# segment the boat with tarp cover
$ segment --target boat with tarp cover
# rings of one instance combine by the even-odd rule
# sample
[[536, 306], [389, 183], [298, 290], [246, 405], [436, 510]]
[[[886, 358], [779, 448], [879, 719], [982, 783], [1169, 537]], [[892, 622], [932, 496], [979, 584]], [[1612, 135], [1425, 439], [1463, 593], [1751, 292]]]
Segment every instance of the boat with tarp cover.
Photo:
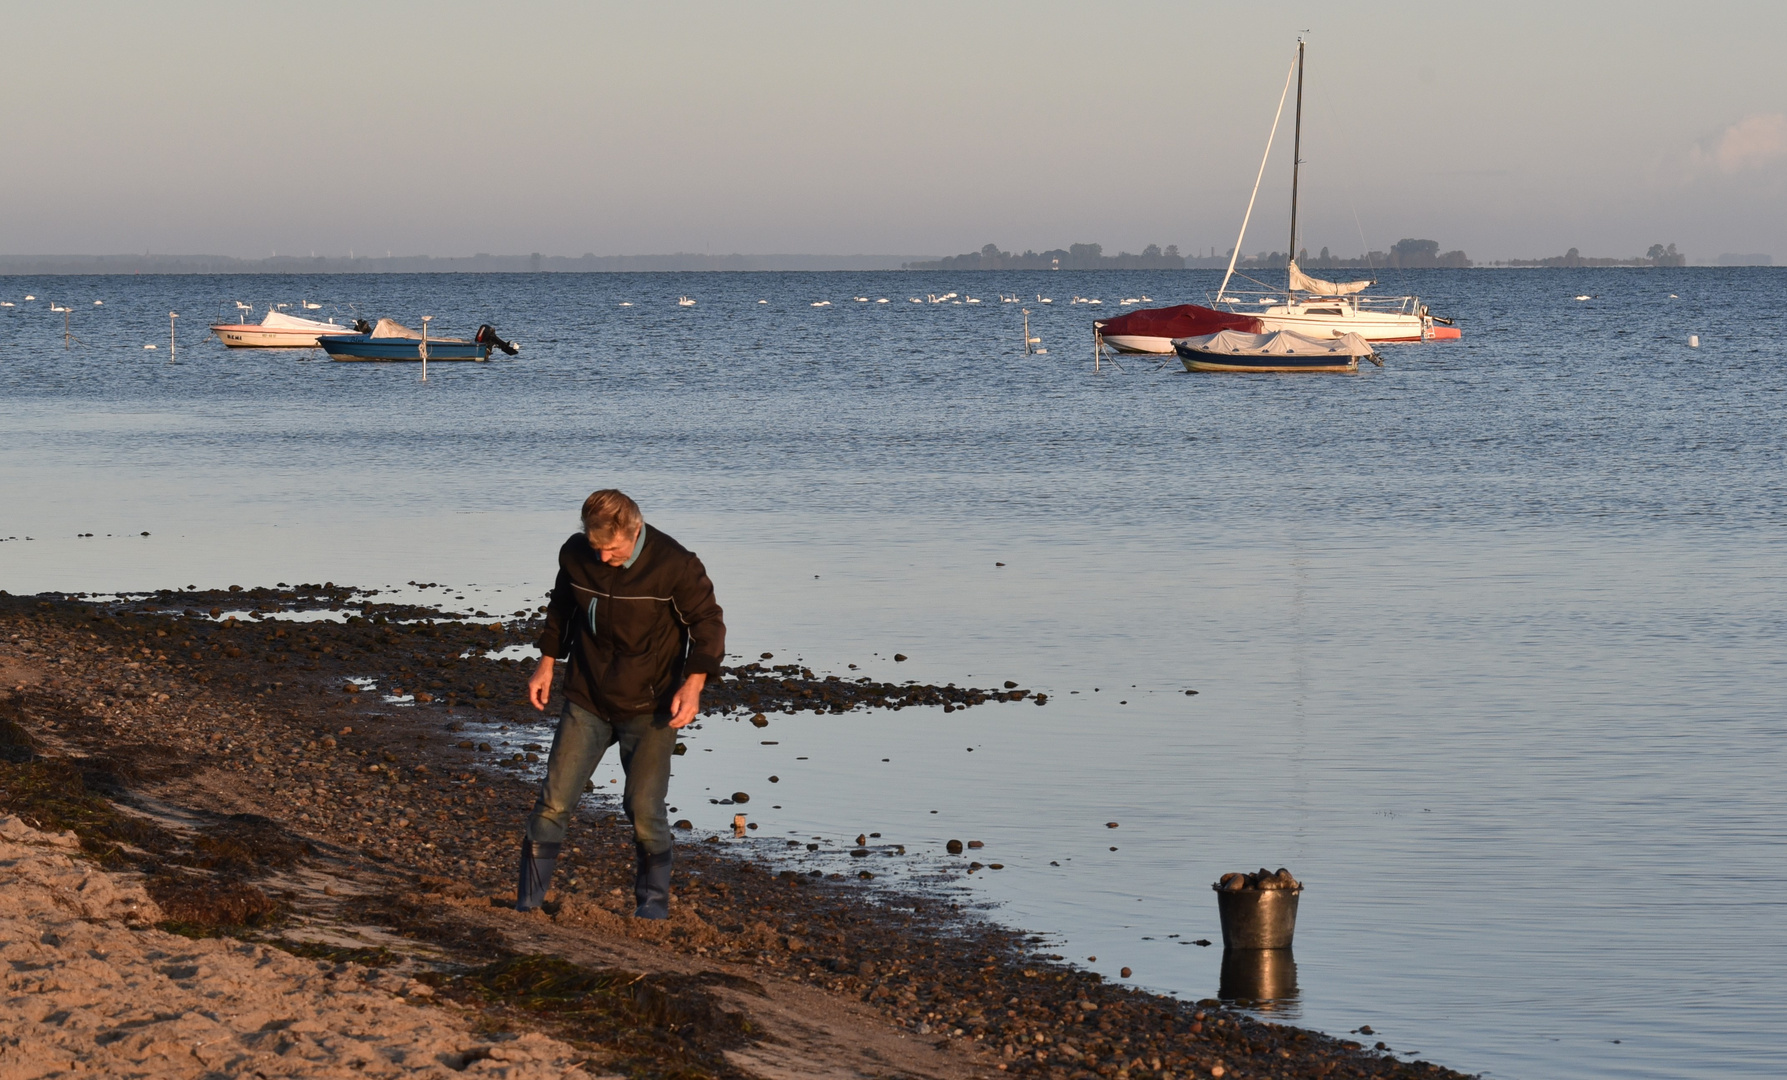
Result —
[[1194, 304], [1185, 304], [1170, 307], [1135, 310], [1113, 318], [1094, 322], [1094, 333], [1106, 344], [1120, 352], [1131, 353], [1166, 354], [1174, 353], [1174, 340], [1211, 334], [1230, 329], [1253, 333], [1264, 332], [1264, 326], [1256, 316], [1220, 311]]
[[1311, 372], [1344, 373], [1357, 371], [1361, 358], [1382, 366], [1382, 362], [1365, 339], [1357, 334], [1318, 337], [1287, 330], [1259, 333], [1224, 330], [1217, 333], [1176, 340], [1173, 347], [1189, 372]]
[[320, 338], [319, 344], [334, 361], [486, 361], [494, 348], [512, 356], [520, 350], [518, 345], [500, 338], [489, 324], [480, 326], [472, 338], [437, 338], [409, 328], [391, 319], [381, 318], [369, 333], [331, 335]]

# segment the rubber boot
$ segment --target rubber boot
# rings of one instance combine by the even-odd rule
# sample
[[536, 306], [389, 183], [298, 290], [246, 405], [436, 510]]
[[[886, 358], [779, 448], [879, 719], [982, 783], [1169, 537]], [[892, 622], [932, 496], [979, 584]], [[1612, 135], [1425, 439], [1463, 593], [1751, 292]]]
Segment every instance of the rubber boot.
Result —
[[524, 837], [521, 851], [516, 911], [532, 911], [541, 908], [560, 853], [561, 843], [536, 843]]
[[649, 853], [643, 845], [636, 844], [636, 871], [635, 894], [637, 905], [634, 917], [661, 920], [669, 918], [670, 883], [673, 859], [673, 849], [657, 854]]

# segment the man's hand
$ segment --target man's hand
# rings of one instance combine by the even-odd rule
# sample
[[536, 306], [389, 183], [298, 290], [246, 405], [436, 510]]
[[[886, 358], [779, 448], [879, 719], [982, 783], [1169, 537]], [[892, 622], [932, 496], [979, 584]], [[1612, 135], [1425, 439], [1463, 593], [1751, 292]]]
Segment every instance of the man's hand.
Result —
[[528, 682], [528, 699], [538, 711], [545, 711], [551, 692], [555, 660], [550, 656], [542, 656], [535, 672]]
[[670, 728], [679, 729], [690, 723], [696, 717], [699, 707], [699, 698], [707, 677], [704, 673], [694, 673], [687, 676], [685, 680], [672, 699]]

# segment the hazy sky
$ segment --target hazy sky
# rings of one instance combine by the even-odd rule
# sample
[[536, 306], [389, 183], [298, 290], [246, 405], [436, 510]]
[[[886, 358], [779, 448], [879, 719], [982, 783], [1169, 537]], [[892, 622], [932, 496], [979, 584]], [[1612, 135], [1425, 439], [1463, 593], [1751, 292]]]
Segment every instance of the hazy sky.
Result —
[[[1110, 251], [1173, 242], [1188, 250], [1232, 245], [1298, 33], [1308, 30], [1303, 241], [1349, 253], [1418, 235], [1487, 259], [1563, 252], [1622, 255], [1672, 241], [1697, 258], [1735, 251], [1787, 255], [1787, 3], [1545, 3], [1541, 4], [853, 3], [31, 3], [3, 0], [0, 25], [8, 42], [0, 158], [0, 253], [75, 253], [639, 253], [662, 252], [955, 253], [993, 242], [1012, 250], [1099, 241]], [[1245, 250], [1285, 246], [1289, 129], [1281, 132]]]

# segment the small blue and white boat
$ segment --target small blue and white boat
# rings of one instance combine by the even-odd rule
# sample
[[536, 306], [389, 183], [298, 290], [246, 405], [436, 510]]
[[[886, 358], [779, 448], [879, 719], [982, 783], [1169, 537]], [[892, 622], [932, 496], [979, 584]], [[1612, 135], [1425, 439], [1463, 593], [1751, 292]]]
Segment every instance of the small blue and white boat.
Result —
[[424, 337], [423, 333], [408, 328], [390, 319], [381, 319], [368, 333], [319, 335], [316, 343], [335, 361], [453, 361], [487, 361], [493, 349], [500, 349], [508, 355], [516, 355], [520, 346], [500, 338], [489, 324], [481, 325], [472, 339]]

